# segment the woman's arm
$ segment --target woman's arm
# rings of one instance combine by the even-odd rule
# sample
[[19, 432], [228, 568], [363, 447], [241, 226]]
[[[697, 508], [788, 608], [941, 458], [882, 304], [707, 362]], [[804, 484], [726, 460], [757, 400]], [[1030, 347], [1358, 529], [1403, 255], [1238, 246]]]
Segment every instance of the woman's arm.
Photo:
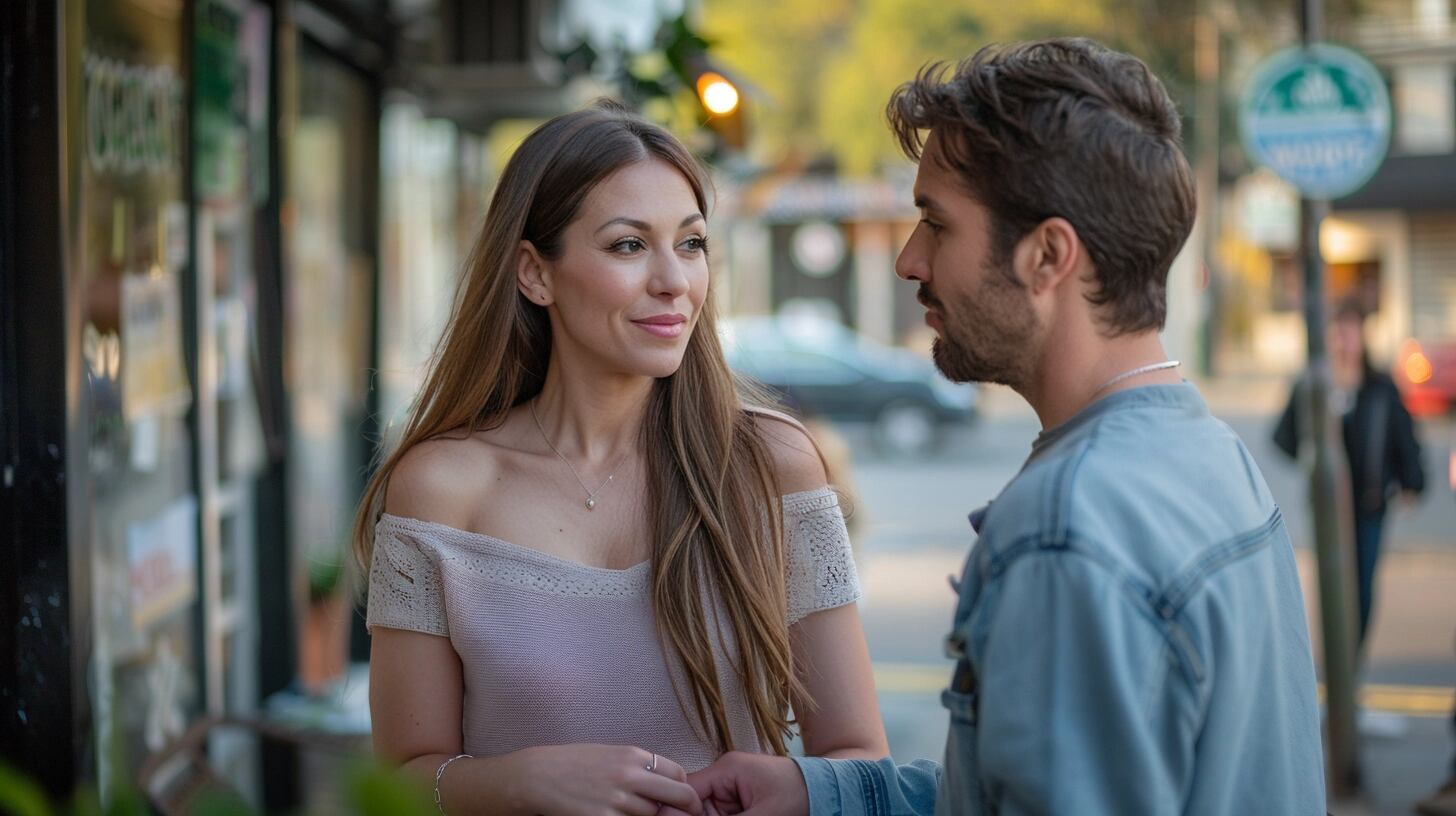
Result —
[[869, 655], [857, 606], [848, 604], [811, 614], [792, 626], [790, 632], [797, 675], [813, 704], [795, 701], [795, 712], [800, 725], [805, 754], [809, 756], [839, 758], [878, 759], [888, 756], [889, 750], [878, 705]]
[[[851, 602], [809, 613], [789, 626], [796, 675], [809, 699], [792, 701], [800, 727], [805, 753], [812, 756], [877, 759], [888, 755], [888, 747], [875, 693], [871, 663], [857, 606]], [[815, 443], [803, 426], [783, 415], [764, 412], [758, 421], [772, 452], [780, 488], [784, 494], [800, 493], [826, 487], [827, 474]], [[799, 550], [806, 542], [796, 540], [797, 531], [785, 529], [790, 557], [809, 557]], [[848, 572], [854, 572], [847, 540], [839, 542]], [[839, 536], [845, 535], [838, 507], [832, 509]]]
[[[370, 659], [370, 703], [375, 754], [383, 761], [410, 769], [432, 784], [439, 765], [462, 752], [462, 671], [460, 662], [448, 638], [388, 628], [374, 628]], [[462, 760], [452, 764], [440, 782], [442, 802], [448, 814], [472, 812], [506, 814], [531, 813], [516, 785], [521, 777], [510, 768], [520, 758], [513, 755], [502, 758]]]
[[[507, 816], [518, 814], [620, 814], [624, 816], [654, 816], [662, 803], [690, 813], [702, 813], [698, 797], [686, 783], [685, 771], [667, 758], [657, 757], [655, 773], [647, 768], [654, 763], [652, 753], [632, 746], [579, 744], [530, 748], [497, 757], [460, 759], [450, 765], [439, 781], [442, 808], [446, 814], [483, 814]], [[462, 674], [459, 659], [447, 638], [381, 627], [375, 629], [371, 653], [370, 699], [375, 750], [380, 758], [418, 773], [432, 786], [441, 764], [462, 753]]]

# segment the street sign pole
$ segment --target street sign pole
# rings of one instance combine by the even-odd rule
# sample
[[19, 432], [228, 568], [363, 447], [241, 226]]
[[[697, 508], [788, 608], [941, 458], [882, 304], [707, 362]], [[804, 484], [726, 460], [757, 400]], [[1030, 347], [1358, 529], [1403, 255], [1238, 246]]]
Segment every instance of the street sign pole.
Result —
[[1377, 172], [1388, 150], [1392, 118], [1388, 92], [1382, 75], [1360, 54], [1319, 41], [1323, 33], [1323, 0], [1298, 0], [1302, 44], [1264, 59], [1247, 84], [1241, 106], [1241, 129], [1249, 156], [1296, 188], [1302, 197], [1300, 238], [1308, 355], [1308, 374], [1298, 390], [1302, 449], [1313, 453], [1309, 474], [1309, 499], [1314, 532], [1326, 689], [1327, 779], [1335, 797], [1355, 792], [1360, 786], [1355, 721], [1355, 652], [1350, 597], [1353, 551], [1345, 536], [1352, 534], [1351, 499], [1344, 457], [1336, 455], [1338, 424], [1331, 415], [1330, 371], [1325, 345], [1325, 271], [1319, 244], [1320, 227], [1332, 200], [1360, 189]]
[[1330, 370], [1325, 344], [1324, 266], [1319, 247], [1319, 227], [1329, 208], [1328, 201], [1302, 199], [1300, 209], [1302, 223], [1300, 249], [1303, 263], [1308, 354], [1307, 399], [1301, 407], [1303, 411], [1304, 444], [1314, 451], [1309, 474], [1309, 495], [1314, 531], [1326, 692], [1327, 770], [1331, 791], [1340, 797], [1352, 794], [1359, 789], [1355, 694], [1354, 659], [1350, 604], [1347, 532], [1339, 522], [1341, 507], [1338, 486], [1342, 483], [1340, 463], [1335, 457], [1337, 424], [1330, 410]]
[[[1349, 796], [1359, 789], [1353, 648], [1345, 567], [1348, 548], [1342, 545], [1337, 488], [1337, 468], [1332, 441], [1337, 429], [1329, 408], [1330, 370], [1325, 340], [1325, 271], [1319, 242], [1320, 226], [1329, 209], [1328, 199], [1310, 198], [1302, 192], [1300, 204], [1301, 226], [1300, 253], [1302, 257], [1308, 361], [1307, 381], [1308, 398], [1303, 406], [1305, 441], [1314, 450], [1309, 475], [1309, 494], [1315, 538], [1326, 688], [1327, 775], [1330, 788], [1335, 796]], [[1323, 0], [1300, 0], [1301, 42], [1306, 48], [1320, 41], [1323, 35]]]

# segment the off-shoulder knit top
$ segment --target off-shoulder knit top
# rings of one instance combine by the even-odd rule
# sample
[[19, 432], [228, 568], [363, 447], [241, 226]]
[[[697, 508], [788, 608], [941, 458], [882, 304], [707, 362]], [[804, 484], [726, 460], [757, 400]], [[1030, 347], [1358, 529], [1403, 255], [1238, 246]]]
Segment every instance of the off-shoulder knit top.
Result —
[[[651, 605], [648, 561], [620, 570], [588, 566], [489, 536], [385, 513], [377, 524], [369, 584], [367, 624], [448, 637], [463, 663], [463, 752], [490, 757], [529, 747], [582, 742], [635, 745], [670, 758], [691, 772], [707, 766], [719, 755], [715, 744], [704, 735], [693, 712], [678, 699], [688, 688], [679, 660], [662, 646]], [[788, 620], [791, 625], [811, 613], [857, 601], [861, 592], [837, 495], [826, 487], [783, 496]], [[717, 647], [719, 677], [735, 748], [750, 751], [762, 750], [733, 664], [731, 643]], [[719, 606], [704, 594], [704, 605]]]

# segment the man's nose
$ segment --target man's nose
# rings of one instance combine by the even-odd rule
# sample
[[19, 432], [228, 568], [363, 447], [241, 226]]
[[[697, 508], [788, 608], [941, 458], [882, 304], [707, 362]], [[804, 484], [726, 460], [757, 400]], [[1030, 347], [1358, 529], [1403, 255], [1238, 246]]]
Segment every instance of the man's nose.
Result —
[[895, 264], [895, 272], [898, 277], [905, 280], [924, 283], [929, 281], [929, 270], [920, 247], [920, 235], [924, 228], [921, 224], [915, 230], [897, 257]]

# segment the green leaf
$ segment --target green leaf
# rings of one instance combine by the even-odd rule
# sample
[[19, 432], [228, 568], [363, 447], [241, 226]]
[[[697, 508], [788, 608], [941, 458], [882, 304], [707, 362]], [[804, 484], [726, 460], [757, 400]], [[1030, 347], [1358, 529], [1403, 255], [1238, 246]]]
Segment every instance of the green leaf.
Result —
[[10, 813], [16, 816], [50, 816], [52, 810], [41, 788], [32, 780], [6, 765], [0, 764], [0, 812]]
[[433, 795], [417, 777], [371, 765], [363, 765], [350, 775], [348, 787], [348, 797], [354, 812], [362, 816], [428, 816], [435, 812]]

